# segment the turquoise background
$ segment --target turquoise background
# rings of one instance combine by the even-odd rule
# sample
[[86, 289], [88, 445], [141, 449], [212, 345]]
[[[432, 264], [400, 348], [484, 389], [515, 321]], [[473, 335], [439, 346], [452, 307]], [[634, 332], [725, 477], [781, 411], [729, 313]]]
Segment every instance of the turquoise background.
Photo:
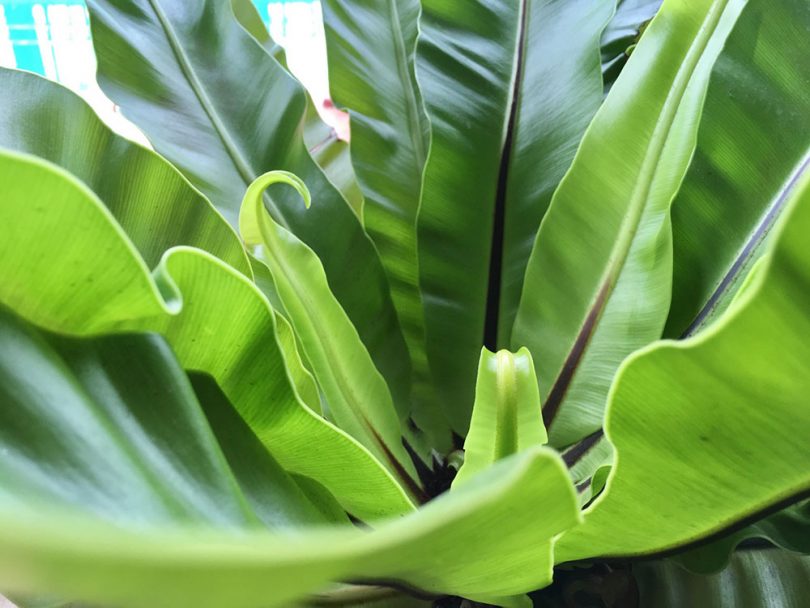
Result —
[[[34, 27], [33, 9], [36, 4], [46, 7], [50, 5], [75, 6], [84, 6], [84, 0], [0, 0], [0, 4], [3, 8], [11, 42], [18, 69], [23, 69], [45, 75], [45, 70]], [[268, 3], [281, 4], [290, 4], [294, 2], [301, 2], [310, 3], [316, 0], [253, 0], [263, 20], [268, 24], [270, 19], [268, 8]]]

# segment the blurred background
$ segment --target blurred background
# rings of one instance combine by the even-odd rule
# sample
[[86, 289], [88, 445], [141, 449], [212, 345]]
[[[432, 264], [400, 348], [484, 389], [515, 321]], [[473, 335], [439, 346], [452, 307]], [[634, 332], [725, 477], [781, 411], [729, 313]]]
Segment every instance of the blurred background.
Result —
[[[88, 12], [84, 0], [0, 0], [0, 66], [20, 69], [34, 72], [60, 83], [81, 95], [114, 130], [127, 137], [145, 143], [145, 139], [135, 127], [124, 118], [113, 103], [105, 97], [95, 81], [96, 63], [91, 41]], [[315, 0], [252, 0], [275, 41], [285, 47], [290, 68], [312, 95], [317, 107], [321, 108], [328, 97], [328, 86], [325, 44], [320, 3]]]

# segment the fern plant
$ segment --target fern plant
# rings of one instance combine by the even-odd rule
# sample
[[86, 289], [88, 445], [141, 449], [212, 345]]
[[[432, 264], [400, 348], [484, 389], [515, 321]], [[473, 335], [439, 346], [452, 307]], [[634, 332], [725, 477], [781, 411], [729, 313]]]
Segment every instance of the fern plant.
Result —
[[471, 605], [522, 606], [712, 606], [731, 596], [740, 606], [799, 606], [808, 589], [810, 421], [810, 250], [810, 106], [809, 5], [803, 0], [678, 0], [571, 0], [390, 0], [323, 0], [331, 94], [351, 115], [351, 143], [341, 141], [323, 124], [248, 0], [90, 0], [100, 86], [147, 135], [154, 152], [116, 136], [74, 94], [29, 73], [0, 70], [0, 587], [21, 606], [80, 601], [101, 606]]

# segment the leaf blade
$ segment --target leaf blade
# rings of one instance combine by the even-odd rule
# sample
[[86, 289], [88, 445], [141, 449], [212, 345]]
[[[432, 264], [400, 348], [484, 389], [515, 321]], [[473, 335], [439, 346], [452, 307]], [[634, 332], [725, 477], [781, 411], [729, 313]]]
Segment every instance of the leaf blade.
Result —
[[168, 248], [178, 245], [194, 246], [208, 251], [249, 277], [250, 270], [243, 247], [235, 231], [222, 219], [209, 202], [183, 178], [181, 174], [156, 154], [114, 134], [81, 98], [61, 86], [29, 73], [0, 68], [0, 146], [46, 159], [78, 177], [102, 199], [143, 256], [148, 265], [155, 265]]
[[309, 193], [304, 183], [292, 174], [277, 171], [265, 174], [252, 183], [246, 192], [240, 214], [240, 230], [247, 244], [263, 246], [267, 265], [271, 272], [276, 290], [328, 402], [331, 413], [340, 426], [364, 445], [399, 478], [412, 493], [419, 497], [420, 490], [415, 469], [402, 443], [402, 428], [387, 386], [360, 340], [354, 327], [329, 288], [323, 268], [317, 255], [301, 241], [276, 223], [265, 210], [262, 198], [263, 191], [274, 184], [286, 184], [299, 192], [306, 207], [310, 205]]
[[[267, 170], [284, 168], [303, 178], [320, 205], [305, 214], [296, 197], [285, 197], [283, 192], [267, 200], [274, 217], [312, 247], [323, 261], [332, 288], [385, 377], [398, 403], [406, 403], [410, 384], [410, 368], [400, 362], [407, 359], [407, 350], [390, 294], [387, 278], [373, 245], [347, 202], [311, 158], [302, 139], [307, 100], [305, 90], [236, 22], [229, 2], [212, 0], [172, 3], [161, 0], [90, 0], [91, 25], [99, 66], [99, 80], [103, 89], [150, 138], [154, 146], [214, 203], [232, 225], [236, 225], [239, 206], [248, 184]], [[362, 290], [358, 285], [357, 276], [363, 276]]]
[[672, 338], [698, 331], [725, 309], [751, 265], [761, 254], [771, 229], [784, 207], [791, 190], [810, 167], [809, 130], [804, 118], [810, 110], [810, 105], [802, 87], [795, 85], [810, 79], [802, 43], [810, 18], [806, 3], [791, 1], [772, 8], [758, 1], [750, 3], [731, 36], [713, 71], [694, 159], [672, 208], [674, 252], [673, 302], [665, 333]]
[[[416, 70], [432, 127], [432, 143], [426, 168], [418, 225], [420, 280], [425, 312], [428, 357], [441, 401], [455, 433], [463, 435], [468, 429], [477, 361], [482, 343], [492, 350], [507, 345], [508, 336], [498, 336], [498, 315], [504, 313], [502, 332], [507, 331], [522, 275], [523, 254], [545, 210], [551, 191], [573, 155], [573, 150], [601, 96], [597, 38], [612, 8], [612, 2], [589, 3], [587, 11], [574, 10], [570, 3], [534, 0], [499, 5], [479, 1], [456, 6], [439, 0], [424, 0]], [[582, 111], [571, 112], [569, 121], [559, 119], [559, 105], [573, 104], [568, 94], [582, 82], [590, 83], [583, 88]], [[540, 181], [534, 170], [541, 163], [550, 168]], [[534, 117], [546, 114], [556, 119], [534, 123]], [[562, 41], [556, 31], [569, 32]], [[559, 136], [560, 146], [548, 145]]]
[[[669, 206], [690, 160], [705, 87], [715, 59], [744, 2], [722, 0], [693, 3], [669, 0], [652, 22], [585, 135], [571, 168], [558, 188], [538, 234], [527, 269], [526, 280], [512, 338], [514, 345], [527, 346], [534, 356], [544, 402], [544, 414], [552, 445], [566, 446], [600, 428], [606, 396], [616, 368], [629, 353], [661, 336], [670, 300], [671, 250]], [[622, 157], [605, 158], [603, 150], [621, 141]]]
[[466, 482], [476, 473], [482, 471], [504, 457], [547, 442], [547, 437], [542, 418], [538, 388], [530, 353], [526, 348], [514, 353], [504, 350], [493, 353], [484, 348], [481, 353], [476, 390], [476, 399], [471, 420], [470, 431], [464, 442], [464, 462], [453, 481], [453, 488]]
[[[7, 190], [0, 212], [2, 230], [0, 266], [6, 279], [0, 286], [0, 301], [28, 320], [46, 329], [75, 336], [127, 331], [157, 331], [166, 337], [185, 368], [210, 373], [273, 456], [289, 471], [313, 477], [331, 490], [349, 511], [368, 520], [412, 510], [412, 504], [392, 478], [368, 451], [301, 402], [286, 371], [284, 357], [277, 343], [274, 312], [257, 288], [245, 277], [209, 254], [189, 248], [176, 248], [167, 252], [153, 277], [108, 210], [86, 187], [57, 167], [32, 157], [0, 151], [0, 174]], [[49, 200], [48, 213], [29, 201]], [[157, 286], [163, 284], [173, 299], [167, 303]], [[345, 474], [348, 465], [360, 478]], [[62, 238], [57, 242], [51, 237], [57, 230]], [[268, 398], [276, 407], [267, 408]], [[331, 454], [324, 462], [320, 455]]]
[[[806, 396], [805, 375], [810, 318], [798, 303], [810, 283], [804, 240], [810, 216], [810, 178], [806, 177], [797, 192], [766, 263], [735, 306], [719, 322], [692, 339], [679, 342], [663, 341], [634, 355], [624, 364], [613, 391], [605, 432], [617, 450], [616, 462], [606, 489], [587, 514], [585, 524], [564, 537], [556, 547], [561, 561], [599, 555], [639, 555], [669, 550], [722, 533], [727, 527], [810, 492], [810, 478], [802, 465], [808, 449], [794, 431], [810, 424], [804, 408], [795, 408]], [[646, 501], [655, 496], [655, 523], [651, 525], [649, 508], [638, 503], [640, 491]], [[753, 462], [751, 450], [754, 445], [769, 445]], [[738, 470], [745, 467], [748, 484], [739, 484]]]

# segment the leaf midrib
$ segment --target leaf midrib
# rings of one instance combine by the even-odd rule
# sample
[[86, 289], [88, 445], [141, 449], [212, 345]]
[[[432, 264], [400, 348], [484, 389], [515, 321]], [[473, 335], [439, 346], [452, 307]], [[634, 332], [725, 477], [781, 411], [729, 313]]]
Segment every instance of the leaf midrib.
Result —
[[238, 145], [219, 116], [215, 106], [207, 93], [182, 45], [178, 36], [157, 0], [148, 0], [163, 31], [179, 67], [202, 109], [211, 122], [237, 172], [248, 187], [258, 173], [240, 150]]
[[[630, 199], [629, 212], [621, 224], [619, 236], [612, 250], [606, 270], [599, 282], [600, 287], [595, 300], [591, 305], [573, 344], [581, 344], [584, 338], [586, 345], [576, 354], [572, 348], [549, 393], [557, 396], [558, 401], [553, 402], [548, 398], [542, 410], [550, 409], [550, 414], [546, 417], [546, 425], [548, 429], [559, 412], [567, 390], [572, 382], [579, 364], [587, 351], [587, 341], [596, 332], [601, 315], [610, 300], [617, 281], [629, 253], [650, 194], [665, 147], [679, 108], [697, 67], [713, 35], [730, 0], [716, 0], [711, 7], [673, 80], [673, 84], [664, 102], [639, 172], [639, 176]], [[577, 355], [572, 362], [574, 371], [568, 377], [564, 386], [558, 387], [573, 355]], [[598, 297], [606, 288], [608, 297]], [[586, 322], [595, 314], [595, 321], [590, 324]]]
[[487, 290], [485, 296], [483, 339], [484, 345], [492, 351], [496, 351], [500, 345], [498, 332], [502, 285], [503, 249], [508, 181], [514, 144], [513, 137], [517, 127], [518, 102], [522, 80], [527, 30], [528, 10], [527, 0], [520, 0], [519, 10], [508, 97], [506, 105], [507, 110], [503, 126], [501, 149], [493, 210], [493, 224], [491, 232]]
[[[360, 405], [364, 399], [359, 397], [351, 383], [346, 381], [346, 375], [339, 370], [332, 370], [331, 376], [355, 420], [358, 425], [363, 428], [374, 443], [379, 447], [385, 460], [389, 462], [404, 487], [418, 498], [421, 494], [421, 488], [406, 470], [371, 423]], [[317, 336], [331, 336], [330, 328], [323, 325], [323, 317], [314, 310], [307, 290], [298, 282], [296, 273], [286, 264], [284, 255], [279, 250], [275, 239], [268, 239], [265, 244], [300, 306], [306, 311], [307, 320]], [[317, 343], [327, 361], [343, 364], [343, 358], [339, 357], [328, 339], [317, 340]], [[389, 395], [389, 401], [392, 412], [395, 411], [393, 403]], [[398, 422], [395, 412], [392, 419]]]
[[605, 555], [590, 559], [597, 559], [601, 561], [632, 561], [665, 558], [704, 546], [744, 529], [751, 525], [779, 512], [810, 497], [810, 485], [804, 484], [788, 492], [783, 493], [765, 502], [759, 507], [741, 514], [737, 517], [722, 523], [719, 528], [681, 543], [671, 544], [657, 550], [618, 555]]
[[751, 232], [711, 294], [682, 335], [681, 340], [698, 332], [712, 316], [717, 306], [737, 283], [740, 276], [749, 266], [749, 262], [755, 258], [781, 214], [789, 197], [806, 171], [810, 170], [810, 150], [780, 189], [775, 198], [762, 215], [760, 220]]
[[395, 55], [395, 60], [400, 81], [404, 86], [404, 91], [406, 98], [406, 107], [408, 127], [408, 133], [415, 153], [417, 157], [416, 170], [417, 174], [421, 173], [420, 167], [426, 159], [426, 153], [421, 136], [421, 131], [418, 110], [418, 105], [413, 83], [409, 70], [404, 40], [402, 33], [398, 7], [395, 0], [389, 0], [391, 23], [391, 29], [393, 36]]

